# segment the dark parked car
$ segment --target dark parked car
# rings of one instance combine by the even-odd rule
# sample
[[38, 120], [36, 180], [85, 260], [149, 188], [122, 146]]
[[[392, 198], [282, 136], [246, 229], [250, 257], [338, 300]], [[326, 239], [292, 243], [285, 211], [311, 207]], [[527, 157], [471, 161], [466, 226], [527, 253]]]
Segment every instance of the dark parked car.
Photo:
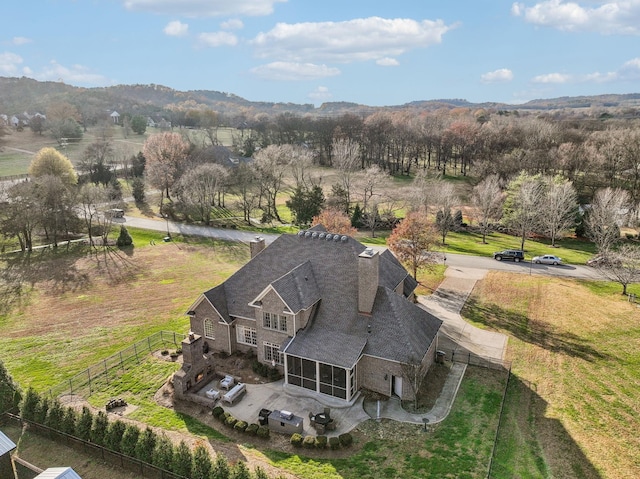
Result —
[[494, 259], [499, 261], [506, 260], [512, 260], [516, 262], [524, 261], [524, 252], [521, 250], [502, 250], [504, 251], [495, 252], [493, 255]]

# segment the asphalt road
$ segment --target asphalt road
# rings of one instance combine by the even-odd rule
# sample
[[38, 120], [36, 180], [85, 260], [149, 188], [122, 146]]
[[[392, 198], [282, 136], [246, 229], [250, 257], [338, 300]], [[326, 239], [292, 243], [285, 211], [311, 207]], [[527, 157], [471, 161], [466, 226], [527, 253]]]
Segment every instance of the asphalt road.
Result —
[[[531, 274], [588, 279], [602, 279], [595, 268], [586, 266], [569, 264], [556, 266], [549, 265], [533, 264], [528, 261], [517, 263], [510, 261], [497, 261], [490, 257], [484, 257], [447, 253], [441, 258], [448, 267], [460, 267], [490, 270], [497, 270]], [[114, 219], [114, 223], [124, 224], [129, 226], [166, 233], [208, 237], [231, 241], [239, 241], [247, 244], [256, 237], [258, 233], [178, 223], [157, 219], [151, 219], [125, 216], [124, 218]], [[268, 245], [279, 236], [274, 234], [260, 234]]]

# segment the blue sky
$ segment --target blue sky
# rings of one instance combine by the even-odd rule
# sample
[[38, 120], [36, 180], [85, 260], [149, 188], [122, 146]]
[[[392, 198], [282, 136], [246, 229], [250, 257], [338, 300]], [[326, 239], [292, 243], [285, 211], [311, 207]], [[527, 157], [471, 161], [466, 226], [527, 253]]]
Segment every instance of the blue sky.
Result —
[[0, 76], [21, 76], [88, 87], [122, 84], [160, 84], [179, 90], [214, 90], [232, 93], [252, 101], [264, 101], [320, 104], [326, 101], [346, 101], [374, 106], [397, 105], [418, 100], [461, 98], [474, 102], [494, 101], [516, 104], [538, 98], [640, 92], [640, 0], [609, 1], [587, 0], [527, 0], [520, 2], [497, 0], [236, 0], [33, 0], [26, 2], [17, 0], [3, 3], [0, 36]]

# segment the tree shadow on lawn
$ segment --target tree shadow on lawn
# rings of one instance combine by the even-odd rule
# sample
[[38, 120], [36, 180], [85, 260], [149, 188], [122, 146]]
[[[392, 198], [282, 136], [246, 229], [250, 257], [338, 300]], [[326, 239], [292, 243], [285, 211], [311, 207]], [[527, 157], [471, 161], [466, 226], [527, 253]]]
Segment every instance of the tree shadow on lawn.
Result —
[[497, 331], [505, 331], [509, 334], [527, 343], [536, 345], [550, 351], [560, 353], [590, 361], [606, 359], [612, 359], [610, 355], [601, 352], [592, 346], [591, 342], [567, 331], [554, 330], [549, 324], [530, 319], [526, 315], [509, 311], [495, 304], [488, 305], [480, 303], [474, 298], [468, 298], [462, 313], [464, 317], [487, 326]]
[[533, 477], [558, 477], [592, 479], [599, 479], [603, 478], [585, 454], [581, 445], [576, 442], [560, 420], [549, 416], [547, 412], [549, 404], [536, 393], [536, 386], [514, 374], [511, 374], [497, 441], [490, 477], [494, 478], [505, 477], [519, 477], [517, 474], [525, 471]]

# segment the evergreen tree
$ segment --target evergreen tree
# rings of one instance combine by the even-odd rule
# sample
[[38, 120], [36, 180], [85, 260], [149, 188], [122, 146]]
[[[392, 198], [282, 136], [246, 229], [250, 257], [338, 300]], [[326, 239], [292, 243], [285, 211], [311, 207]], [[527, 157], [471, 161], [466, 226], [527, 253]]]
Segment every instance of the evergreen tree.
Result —
[[144, 432], [140, 435], [135, 448], [135, 457], [144, 462], [151, 464], [153, 459], [153, 454], [154, 450], [157, 440], [157, 435], [151, 428], [147, 427]]
[[269, 477], [267, 474], [261, 467], [257, 466], [254, 471], [254, 478], [257, 479], [269, 479]]
[[90, 438], [91, 442], [99, 445], [104, 446], [105, 437], [109, 422], [106, 413], [103, 411], [98, 411], [98, 413], [93, 417], [93, 421], [90, 434]]
[[325, 201], [324, 195], [321, 186], [315, 185], [310, 189], [303, 187], [297, 187], [290, 199], [286, 201], [286, 206], [290, 209], [294, 216], [294, 223], [298, 225], [306, 225], [310, 223], [313, 217], [319, 215]]
[[246, 464], [242, 461], [237, 461], [232, 470], [231, 479], [251, 479], [251, 474]]
[[121, 225], [120, 229], [120, 233], [116, 243], [118, 247], [122, 248], [123, 247], [130, 246], [133, 244], [133, 240], [129, 233], [127, 229], [124, 225]]
[[216, 457], [214, 468], [214, 472], [213, 477], [216, 479], [230, 479], [231, 475], [231, 472], [227, 458], [221, 453], [218, 453]]
[[26, 393], [24, 398], [21, 403], [20, 412], [21, 417], [26, 420], [35, 420], [40, 404], [40, 398], [37, 392], [30, 386]]
[[82, 411], [76, 425], [76, 437], [77, 437], [88, 442], [91, 438], [91, 433], [93, 421], [93, 415], [91, 411], [87, 406], [83, 406]]
[[356, 204], [351, 217], [351, 225], [355, 228], [359, 228], [363, 226], [363, 213], [361, 207], [357, 204]]
[[18, 407], [21, 399], [21, 394], [19, 386], [13, 379], [6, 369], [3, 362], [0, 360], [0, 414]]
[[58, 400], [55, 399], [51, 401], [50, 405], [45, 421], [45, 425], [55, 430], [61, 430], [62, 422], [63, 417], [65, 412], [62, 406]]
[[40, 399], [38, 406], [35, 413], [34, 421], [40, 424], [45, 424], [45, 423], [50, 405], [50, 401], [48, 397], [45, 396]]
[[157, 438], [156, 444], [153, 453], [152, 464], [164, 470], [172, 471], [173, 461], [173, 445], [170, 439], [164, 433]]
[[65, 408], [63, 417], [61, 423], [60, 430], [65, 433], [71, 435], [75, 435], [76, 423], [78, 419], [78, 415], [76, 411], [71, 407]]
[[130, 457], [136, 457], [136, 446], [140, 436], [140, 430], [136, 425], [130, 424], [126, 426], [126, 427], [122, 437], [121, 446], [121, 453], [126, 455]]
[[132, 176], [139, 178], [143, 176], [145, 169], [146, 160], [142, 152], [140, 152], [132, 158]]
[[137, 204], [141, 204], [145, 202], [145, 185], [143, 180], [139, 177], [134, 177], [131, 183], [132, 191], [132, 195], [136, 203]]
[[195, 448], [193, 454], [193, 463], [191, 475], [191, 479], [210, 479], [213, 469], [213, 464], [209, 452], [203, 444], [199, 443]]
[[193, 458], [191, 451], [188, 446], [184, 441], [181, 441], [174, 453], [173, 458], [173, 463], [172, 472], [180, 476], [190, 477], [192, 468]]
[[112, 422], [111, 421], [107, 429], [105, 437], [105, 447], [116, 452], [121, 452], [121, 448], [122, 438], [126, 428], [126, 424], [120, 420], [116, 420]]

